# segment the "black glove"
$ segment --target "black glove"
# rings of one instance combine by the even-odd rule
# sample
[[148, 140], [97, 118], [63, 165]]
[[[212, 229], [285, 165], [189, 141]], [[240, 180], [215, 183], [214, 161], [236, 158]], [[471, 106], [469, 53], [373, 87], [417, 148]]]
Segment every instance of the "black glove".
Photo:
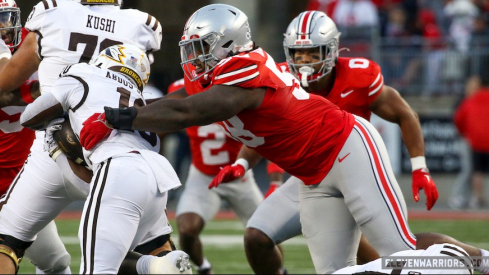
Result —
[[108, 107], [104, 107], [105, 112], [105, 116], [107, 123], [111, 125], [113, 128], [123, 130], [132, 130], [132, 126], [134, 118], [138, 115], [138, 110], [134, 107], [114, 108]]

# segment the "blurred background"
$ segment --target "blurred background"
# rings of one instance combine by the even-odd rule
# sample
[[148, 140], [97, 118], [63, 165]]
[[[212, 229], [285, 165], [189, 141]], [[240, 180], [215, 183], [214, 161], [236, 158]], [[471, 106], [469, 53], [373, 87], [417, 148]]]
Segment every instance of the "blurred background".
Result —
[[[282, 44], [284, 31], [292, 19], [304, 10], [320, 10], [326, 12], [336, 23], [341, 32], [340, 47], [350, 49], [341, 52], [340, 56], [363, 57], [371, 59], [381, 65], [385, 83], [397, 89], [405, 99], [420, 116], [425, 140], [427, 163], [438, 186], [441, 196], [435, 208], [470, 209], [485, 209], [485, 201], [474, 201], [470, 186], [471, 174], [470, 149], [453, 124], [453, 114], [460, 101], [480, 87], [479, 76], [488, 69], [489, 45], [489, 0], [483, 0], [245, 0], [224, 0], [220, 1], [200, 0], [124, 0], [124, 8], [135, 8], [149, 13], [158, 19], [163, 27], [163, 40], [161, 50], [156, 53], [150, 80], [155, 87], [165, 93], [169, 85], [183, 76], [180, 64], [179, 41], [186, 21], [195, 10], [210, 3], [226, 3], [237, 7], [248, 15], [254, 41], [268, 52], [278, 62], [285, 61]], [[424, 208], [423, 203], [413, 204], [410, 193], [411, 165], [397, 126], [374, 118], [373, 123], [380, 131], [387, 145], [391, 160], [410, 208]], [[164, 153], [174, 165], [184, 183], [189, 162], [188, 142], [182, 132], [167, 136]], [[268, 180], [263, 163], [255, 169], [256, 179], [263, 191], [268, 188]], [[37, 0], [17, 0], [22, 12], [23, 24]], [[172, 202], [178, 198], [178, 190], [171, 196]]]

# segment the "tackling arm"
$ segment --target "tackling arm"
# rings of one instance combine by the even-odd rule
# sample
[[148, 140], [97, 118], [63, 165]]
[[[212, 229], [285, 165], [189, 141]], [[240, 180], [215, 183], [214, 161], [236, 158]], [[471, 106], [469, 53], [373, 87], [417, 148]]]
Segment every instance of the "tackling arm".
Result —
[[[196, 125], [207, 125], [211, 123], [228, 119], [245, 109], [255, 108], [260, 106], [266, 92], [266, 88], [249, 89], [233, 86], [229, 86], [217, 85], [204, 92], [199, 93], [188, 97], [184, 99], [169, 99], [160, 100], [144, 107], [138, 109], [138, 112], [132, 123], [132, 129], [157, 132], [166, 132], [179, 130]], [[112, 120], [111, 122], [106, 111], [107, 122], [113, 125]]]

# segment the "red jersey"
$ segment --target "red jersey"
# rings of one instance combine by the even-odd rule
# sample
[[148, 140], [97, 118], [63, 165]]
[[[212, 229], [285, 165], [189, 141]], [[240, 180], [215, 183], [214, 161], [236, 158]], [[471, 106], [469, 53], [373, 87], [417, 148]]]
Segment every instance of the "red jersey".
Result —
[[267, 90], [263, 103], [257, 108], [242, 111], [235, 116], [223, 122], [226, 129], [235, 139], [254, 149], [264, 157], [278, 165], [289, 173], [301, 179], [306, 185], [317, 184], [327, 175], [344, 143], [353, 129], [354, 116], [342, 110], [323, 97], [307, 93], [300, 87], [299, 83], [291, 74], [282, 72], [271, 57], [260, 48], [252, 51], [224, 59], [215, 67], [212, 78], [212, 85], [232, 85], [252, 89], [266, 86]]
[[[20, 124], [20, 116], [26, 107], [14, 106], [0, 108], [0, 169], [5, 168], [22, 167], [30, 152], [30, 148], [35, 138], [35, 132], [26, 128], [23, 128]], [[28, 33], [28, 32], [25, 28], [22, 28], [22, 41]]]
[[[186, 131], [190, 141], [192, 164], [203, 173], [210, 176], [214, 176], [217, 175], [222, 167], [233, 164], [235, 161], [242, 145], [238, 142], [229, 137], [219, 124], [214, 123], [206, 126], [194, 126], [186, 128]], [[174, 92], [184, 86], [189, 96], [190, 95], [206, 90], [199, 81], [192, 82], [187, 79], [181, 79], [171, 84], [168, 89], [168, 93]]]
[[[341, 109], [370, 121], [371, 113], [369, 107], [381, 92], [384, 84], [380, 66], [374, 62], [370, 60], [362, 58], [343, 58], [339, 57], [335, 66], [336, 74], [333, 87], [329, 93], [327, 90], [319, 91], [309, 91], [310, 93], [319, 95], [326, 98], [330, 101], [335, 104]], [[288, 70], [287, 63], [280, 63], [281, 70]]]
[[487, 119], [489, 116], [489, 110], [487, 106], [489, 106], [489, 88], [481, 88], [468, 98], [463, 101], [457, 109], [455, 113], [454, 120], [456, 126], [459, 131], [468, 141], [473, 150], [478, 152], [489, 153], [489, 143], [487, 142], [489, 139], [489, 123]]

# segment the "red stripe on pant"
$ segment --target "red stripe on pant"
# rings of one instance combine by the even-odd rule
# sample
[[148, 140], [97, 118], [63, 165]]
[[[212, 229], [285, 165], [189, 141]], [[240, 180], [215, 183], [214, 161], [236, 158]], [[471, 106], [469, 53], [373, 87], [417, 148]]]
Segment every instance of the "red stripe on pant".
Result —
[[375, 168], [376, 169], [383, 188], [386, 195], [390, 203], [393, 207], [394, 213], [401, 227], [401, 231], [404, 235], [404, 237], [411, 244], [415, 247], [416, 245], [416, 240], [412, 236], [409, 231], [408, 226], [406, 221], [403, 217], [401, 207], [397, 202], [394, 195], [389, 187], [388, 180], [386, 175], [383, 170], [381, 166], [380, 156], [367, 130], [364, 125], [357, 121], [355, 121], [355, 125], [360, 131], [364, 137], [372, 154], [374, 160]]

